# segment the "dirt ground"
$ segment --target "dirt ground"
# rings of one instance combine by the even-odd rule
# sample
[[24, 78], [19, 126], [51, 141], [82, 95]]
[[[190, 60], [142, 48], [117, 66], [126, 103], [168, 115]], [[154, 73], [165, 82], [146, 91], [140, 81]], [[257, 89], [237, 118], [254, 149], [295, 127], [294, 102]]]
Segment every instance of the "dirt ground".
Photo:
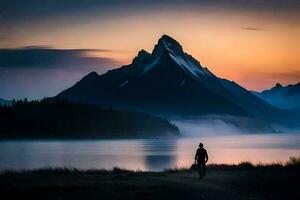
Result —
[[49, 199], [53, 200], [68, 199], [118, 199], [122, 200], [139, 199], [145, 200], [150, 199], [184, 199], [211, 200], [220, 199], [224, 200], [229, 199], [276, 199], [300, 199], [299, 181], [300, 175], [299, 169], [209, 169], [207, 175], [204, 179], [199, 180], [196, 172], [189, 171], [161, 172], [157, 173], [151, 172], [134, 172], [123, 170], [115, 170], [111, 171], [97, 170], [83, 171], [71, 170], [46, 169], [40, 170], [17, 172], [8, 172], [0, 174], [0, 193], [3, 199]]

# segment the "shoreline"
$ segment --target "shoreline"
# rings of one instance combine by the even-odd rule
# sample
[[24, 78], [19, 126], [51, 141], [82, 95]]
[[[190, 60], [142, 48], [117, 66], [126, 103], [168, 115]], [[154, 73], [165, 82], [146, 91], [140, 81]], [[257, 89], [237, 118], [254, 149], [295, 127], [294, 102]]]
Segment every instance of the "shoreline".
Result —
[[[7, 173], [17, 174], [28, 173], [41, 172], [39, 171], [46, 172], [65, 172], [69, 173], [76, 172], [85, 173], [94, 172], [103, 173], [103, 172], [107, 173], [117, 171], [123, 172], [138, 173], [163, 173], [167, 172], [174, 173], [189, 172], [198, 171], [195, 169], [183, 167], [167, 168], [159, 170], [128, 169], [120, 167], [113, 167], [108, 169], [106, 168], [78, 168], [70, 166], [61, 167], [57, 167], [45, 166], [46, 167], [26, 168], [4, 168], [0, 169], [0, 176]], [[287, 161], [283, 162], [280, 161], [267, 163], [260, 162], [258, 163], [254, 163], [250, 161], [242, 161], [238, 163], [230, 163], [232, 164], [224, 163], [210, 163], [206, 164], [207, 170], [263, 170], [295, 170], [295, 169], [300, 171], [300, 156], [291, 156]]]
[[[176, 168], [169, 168], [163, 169], [159, 171], [143, 170], [134, 170], [123, 168], [118, 167], [114, 167], [110, 169], [100, 168], [92, 168], [84, 169], [73, 167], [42, 167], [38, 168], [34, 168], [30, 169], [30, 168], [19, 169], [9, 168], [0, 170], [0, 175], [1, 175], [7, 172], [18, 173], [28, 173], [38, 171], [60, 171], [79, 172], [83, 173], [92, 171], [99, 172], [111, 172], [118, 171], [122, 172], [139, 173], [153, 173], [176, 172], [191, 172], [195, 171], [194, 169], [182, 167]], [[262, 169], [300, 169], [300, 157], [290, 157], [288, 161], [286, 162], [261, 163], [254, 163], [247, 161], [243, 161], [237, 164], [215, 163], [210, 163], [205, 166], [209, 170], [245, 170], [249, 169], [253, 170]]]
[[[215, 170], [234, 170], [239, 169], [237, 170], [246, 169], [300, 169], [300, 156], [291, 156], [286, 162], [276, 161], [278, 162], [265, 163], [261, 162], [257, 163], [254, 163], [250, 161], [242, 161], [236, 164], [234, 163], [230, 164], [226, 163], [209, 163], [205, 165], [208, 170], [212, 169]], [[32, 168], [16, 169], [14, 168], [0, 169], [0, 175], [6, 172], [12, 172], [17, 173], [21, 172], [44, 171], [66, 171], [89, 172], [87, 171], [111, 172], [117, 170], [117, 171], [134, 172], [149, 172], [153, 173], [174, 172], [184, 172], [193, 171], [194, 169], [184, 167], [174, 168], [169, 168], [163, 169], [159, 171], [143, 170], [133, 170], [124, 168], [116, 167], [112, 167], [111, 169], [99, 168], [92, 168], [84, 169], [73, 167], [40, 167], [38, 168]]]

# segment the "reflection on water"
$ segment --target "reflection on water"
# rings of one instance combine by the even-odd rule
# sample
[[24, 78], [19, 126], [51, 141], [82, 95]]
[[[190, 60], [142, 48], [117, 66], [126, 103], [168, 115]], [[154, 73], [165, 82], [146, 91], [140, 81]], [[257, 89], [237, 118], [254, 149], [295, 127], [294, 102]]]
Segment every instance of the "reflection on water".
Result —
[[74, 167], [82, 169], [94, 168], [109, 169], [117, 167], [135, 170], [152, 170], [157, 171], [169, 168], [182, 167], [189, 167], [193, 162], [195, 150], [199, 142], [203, 142], [209, 154], [209, 163], [237, 163], [241, 161], [263, 162], [267, 163], [280, 161], [285, 162], [291, 156], [300, 156], [300, 135], [286, 134], [280, 134], [276, 135], [243, 135], [221, 136], [211, 136], [192, 138], [170, 139], [147, 139], [113, 140], [69, 141], [0, 141], [0, 169], [4, 169], [13, 168], [18, 169], [48, 167]]
[[170, 140], [162, 139], [160, 140], [147, 140], [143, 141], [143, 149], [145, 162], [144, 163], [147, 168], [153, 171], [158, 171], [162, 169], [167, 169], [174, 168], [175, 165], [176, 167], [176, 159], [177, 145], [176, 147], [177, 140]]

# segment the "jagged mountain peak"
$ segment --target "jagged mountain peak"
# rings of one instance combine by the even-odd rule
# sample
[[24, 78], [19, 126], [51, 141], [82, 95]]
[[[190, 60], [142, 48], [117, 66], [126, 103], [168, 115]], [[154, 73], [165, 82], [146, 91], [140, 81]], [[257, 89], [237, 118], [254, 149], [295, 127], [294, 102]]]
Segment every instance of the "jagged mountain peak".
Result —
[[86, 76], [93, 77], [98, 77], [99, 76], [97, 72], [93, 71], [91, 72]]
[[137, 53], [139, 54], [135, 57], [139, 57], [150, 56], [151, 54], [149, 52], [144, 49], [142, 49]]
[[138, 56], [150, 55], [150, 53], [143, 49], [142, 49], [138, 52]]
[[91, 72], [85, 76], [84, 75], [83, 79], [88, 80], [94, 80], [98, 78], [99, 76], [97, 72], [93, 71], [94, 72]]
[[169, 36], [164, 34], [160, 39], [159, 38], [158, 44], [165, 44], [178, 46], [178, 45], [180, 46], [179, 42], [178, 42], [173, 38]]
[[282, 88], [283, 87], [280, 83], [276, 83], [274, 87], [273, 86], [274, 90], [276, 88]]
[[283, 88], [284, 88], [280, 83], [276, 83], [272, 88], [265, 90], [260, 93], [265, 94], [267, 94], [276, 93]]
[[141, 49], [138, 53], [138, 55], [133, 59], [132, 63], [137, 64], [139, 65], [144, 63], [145, 62], [150, 58], [151, 54], [145, 50], [143, 49]]
[[158, 58], [156, 57], [160, 57], [163, 53], [165, 51], [167, 51], [173, 54], [184, 54], [182, 47], [176, 40], [171, 37], [167, 35], [163, 35], [158, 41], [158, 42], [155, 46], [152, 52], [152, 56]]
[[211, 78], [216, 76], [206, 68], [202, 66], [201, 66], [200, 62], [187, 53], [185, 53], [182, 47], [176, 40], [171, 37], [167, 35], [163, 35], [158, 41], [158, 42], [155, 46], [149, 59], [145, 60], [146, 59], [142, 60], [147, 62], [145, 62], [141, 63], [144, 64], [144, 69], [140, 75], [140, 76], [145, 75], [147, 71], [148, 72], [155, 68], [160, 62], [161, 58], [165, 58], [168, 57], [176, 63], [178, 67], [179, 67], [189, 76], [193, 79], [201, 82], [200, 77], [206, 76], [205, 77]]

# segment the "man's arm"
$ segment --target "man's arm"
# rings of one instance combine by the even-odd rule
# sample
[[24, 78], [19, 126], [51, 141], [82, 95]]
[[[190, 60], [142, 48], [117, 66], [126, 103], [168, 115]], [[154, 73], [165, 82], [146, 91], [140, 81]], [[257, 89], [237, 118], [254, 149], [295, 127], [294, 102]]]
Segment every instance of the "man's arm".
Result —
[[195, 162], [197, 160], [198, 156], [198, 150], [196, 150], [195, 158]]
[[208, 160], [208, 154], [206, 150], [205, 152], [205, 158], [206, 158], [205, 162], [209, 161]]

